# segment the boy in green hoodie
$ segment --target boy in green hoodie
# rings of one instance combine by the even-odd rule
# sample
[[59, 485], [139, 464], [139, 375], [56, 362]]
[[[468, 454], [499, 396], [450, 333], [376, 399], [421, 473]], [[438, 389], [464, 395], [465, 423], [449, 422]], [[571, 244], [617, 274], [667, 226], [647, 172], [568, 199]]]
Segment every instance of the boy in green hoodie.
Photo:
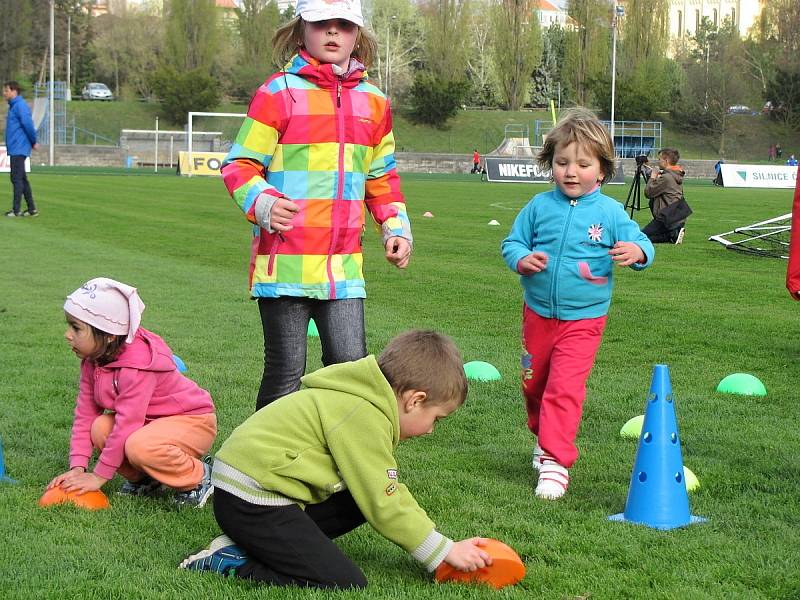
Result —
[[214, 515], [224, 533], [202, 550], [185, 558], [180, 568], [210, 571], [283, 586], [293, 585], [323, 588], [362, 588], [368, 584], [363, 573], [331, 540], [368, 521], [380, 534], [400, 546], [432, 572], [443, 561], [462, 571], [474, 571], [492, 563], [489, 556], [482, 548], [484, 538], [472, 538], [455, 542], [440, 534], [403, 483], [399, 482], [394, 450], [400, 440], [432, 433], [436, 422], [454, 412], [466, 399], [467, 385], [461, 354], [451, 339], [434, 331], [413, 330], [393, 338], [380, 356], [329, 366], [301, 378], [304, 388], [258, 410], [232, 433], [216, 455], [211, 479], [215, 487]]

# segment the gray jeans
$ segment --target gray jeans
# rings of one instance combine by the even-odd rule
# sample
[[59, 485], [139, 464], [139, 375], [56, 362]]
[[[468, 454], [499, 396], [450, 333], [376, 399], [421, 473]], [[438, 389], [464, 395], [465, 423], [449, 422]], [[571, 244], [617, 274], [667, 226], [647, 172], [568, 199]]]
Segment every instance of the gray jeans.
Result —
[[258, 298], [264, 338], [264, 370], [256, 404], [256, 411], [271, 402], [300, 388], [300, 379], [305, 372], [307, 352], [307, 333], [309, 321], [313, 317], [319, 333], [322, 350], [322, 362], [325, 366], [359, 359], [366, 356], [366, 349], [363, 299], [318, 300], [309, 298], [280, 297], [278, 298]]

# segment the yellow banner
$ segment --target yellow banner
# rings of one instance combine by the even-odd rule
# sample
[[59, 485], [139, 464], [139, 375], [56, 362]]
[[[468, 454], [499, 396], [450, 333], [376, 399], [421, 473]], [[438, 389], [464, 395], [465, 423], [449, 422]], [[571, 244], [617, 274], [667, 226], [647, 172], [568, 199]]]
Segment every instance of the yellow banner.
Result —
[[179, 167], [181, 175], [197, 175], [220, 176], [220, 168], [227, 153], [211, 152], [192, 152], [190, 165], [189, 158], [189, 153], [182, 150], [179, 154]]

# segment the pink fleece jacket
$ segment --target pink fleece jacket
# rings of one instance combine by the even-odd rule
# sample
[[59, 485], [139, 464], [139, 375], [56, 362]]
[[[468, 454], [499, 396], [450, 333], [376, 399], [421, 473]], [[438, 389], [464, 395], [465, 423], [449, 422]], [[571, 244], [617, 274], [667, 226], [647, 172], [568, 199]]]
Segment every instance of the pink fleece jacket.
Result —
[[131, 434], [151, 421], [165, 416], [207, 414], [216, 411], [210, 394], [178, 371], [172, 357], [172, 352], [161, 337], [140, 327], [131, 344], [125, 344], [121, 354], [111, 363], [100, 367], [88, 359], [81, 362], [80, 380], [70, 444], [70, 468], [79, 467], [87, 468], [93, 451], [90, 433], [93, 421], [105, 411], [115, 412], [115, 425], [95, 465], [94, 474], [110, 480], [125, 459], [125, 442]]

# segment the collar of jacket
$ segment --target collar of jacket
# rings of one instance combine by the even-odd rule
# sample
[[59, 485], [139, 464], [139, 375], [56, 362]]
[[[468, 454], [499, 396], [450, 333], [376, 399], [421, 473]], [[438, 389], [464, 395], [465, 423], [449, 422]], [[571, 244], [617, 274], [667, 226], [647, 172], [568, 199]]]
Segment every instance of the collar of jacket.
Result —
[[24, 100], [21, 95], [18, 94], [18, 95], [13, 98], [10, 98], [8, 101], [9, 107], [13, 106], [15, 104], [19, 101], [23, 101], [24, 103]]
[[346, 88], [353, 88], [362, 80], [366, 80], [368, 76], [363, 64], [351, 58], [350, 70], [343, 78], [335, 74], [330, 63], [323, 63], [312, 57], [304, 50], [300, 50], [300, 52], [292, 57], [284, 68], [285, 72], [298, 75], [314, 83], [319, 87], [326, 89], [334, 89], [339, 81]]
[[554, 192], [556, 200], [562, 200], [568, 202], [575, 200], [577, 202], [585, 202], [595, 200], [601, 193], [601, 186], [597, 185], [593, 190], [586, 194], [577, 198], [572, 198], [566, 195], [562, 192], [558, 186], [554, 187]]

